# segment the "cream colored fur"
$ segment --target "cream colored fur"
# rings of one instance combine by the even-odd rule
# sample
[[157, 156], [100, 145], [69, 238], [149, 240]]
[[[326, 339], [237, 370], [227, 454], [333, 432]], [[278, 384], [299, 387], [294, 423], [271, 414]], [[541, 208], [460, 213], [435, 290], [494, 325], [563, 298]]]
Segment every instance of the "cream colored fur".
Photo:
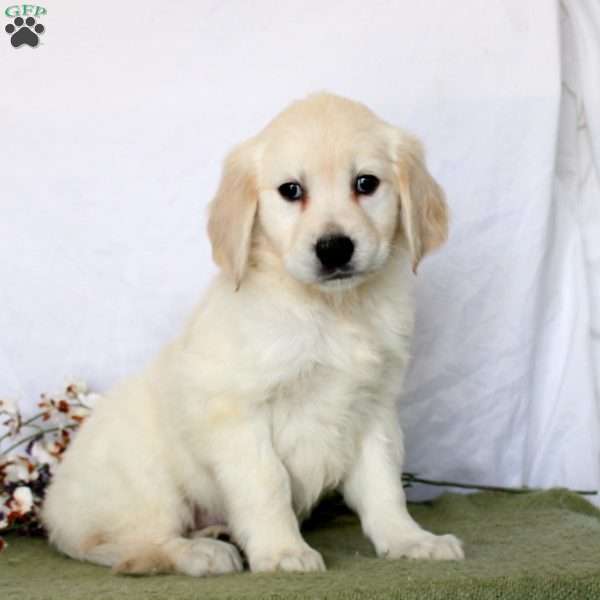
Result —
[[[412, 272], [423, 255], [445, 241], [447, 221], [443, 192], [425, 169], [421, 148], [415, 139], [382, 121], [362, 105], [329, 94], [317, 94], [292, 105], [252, 139], [235, 149], [225, 163], [222, 182], [211, 208], [209, 231], [215, 259], [222, 268], [184, 331], [146, 370], [115, 388], [99, 404], [67, 452], [49, 489], [42, 516], [54, 545], [68, 555], [134, 573], [174, 570], [196, 576], [240, 570], [243, 566], [236, 547], [202, 534], [224, 524], [247, 554], [251, 570], [324, 570], [322, 557], [303, 540], [298, 524], [326, 491], [339, 489], [358, 516], [378, 555], [388, 558], [461, 559], [461, 544], [453, 535], [437, 536], [422, 530], [408, 514], [401, 480], [403, 445], [395, 407], [408, 360], [413, 324]], [[355, 240], [354, 278], [332, 281], [320, 279], [315, 250], [316, 239], [328, 232], [342, 232]], [[351, 184], [359, 173], [376, 175], [382, 183], [372, 196], [356, 196]], [[302, 182], [308, 194], [305, 202], [289, 202], [280, 196], [277, 187], [290, 179]]]

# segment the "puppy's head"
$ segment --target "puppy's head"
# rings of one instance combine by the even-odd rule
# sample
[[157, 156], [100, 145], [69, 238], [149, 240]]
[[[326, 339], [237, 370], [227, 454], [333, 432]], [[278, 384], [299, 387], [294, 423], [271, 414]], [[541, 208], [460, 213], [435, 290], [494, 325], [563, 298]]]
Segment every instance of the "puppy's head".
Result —
[[279, 263], [295, 280], [327, 290], [345, 289], [359, 284], [386, 264], [394, 244], [404, 245], [410, 254], [414, 270], [424, 255], [444, 242], [447, 234], [447, 212], [443, 192], [425, 168], [422, 148], [416, 139], [379, 119], [363, 105], [329, 94], [318, 94], [293, 104], [276, 118], [257, 136], [234, 149], [225, 162], [221, 184], [210, 209], [209, 232], [215, 261], [240, 285], [249, 263], [253, 236], [262, 236], [279, 259]]

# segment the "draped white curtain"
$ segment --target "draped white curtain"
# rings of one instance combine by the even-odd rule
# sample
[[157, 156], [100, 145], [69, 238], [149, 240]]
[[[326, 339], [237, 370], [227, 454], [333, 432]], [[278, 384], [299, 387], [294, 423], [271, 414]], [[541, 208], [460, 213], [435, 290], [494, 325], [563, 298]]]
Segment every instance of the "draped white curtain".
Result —
[[[411, 466], [422, 475], [462, 482], [536, 487], [565, 486], [581, 490], [597, 490], [600, 482], [599, 429], [600, 329], [600, 44], [600, 4], [573, 0], [554, 6], [545, 2], [531, 22], [520, 21], [532, 40], [547, 44], [545, 56], [522, 55], [533, 80], [545, 71], [552, 77], [543, 95], [514, 92], [506, 97], [498, 84], [497, 102], [504, 105], [503, 132], [495, 141], [486, 136], [486, 155], [494, 155], [496, 172], [488, 172], [474, 212], [465, 210], [465, 200], [458, 200], [459, 231], [451, 244], [461, 252], [457, 267], [446, 254], [450, 274], [424, 285], [421, 298], [431, 311], [443, 311], [436, 323], [422, 310], [415, 362], [404, 413], [412, 426], [406, 429]], [[517, 113], [537, 106], [544, 115], [540, 120], [530, 113], [522, 122]], [[426, 497], [438, 490], [417, 487], [415, 497]], [[514, 44], [517, 33], [513, 31], [502, 43]], [[440, 297], [446, 295], [453, 307], [442, 306]], [[522, 18], [523, 5], [516, 9]]]
[[[100, 392], [145, 363], [165, 341], [175, 336], [214, 271], [203, 229], [203, 211], [217, 184], [220, 160], [230, 146], [255, 132], [290, 100], [323, 88], [364, 101], [383, 117], [418, 134], [427, 146], [430, 168], [446, 189], [453, 216], [450, 244], [424, 263], [418, 277], [418, 324], [413, 363], [401, 405], [409, 469], [425, 477], [486, 484], [598, 488], [600, 482], [598, 396], [600, 369], [600, 9], [594, 1], [503, 0], [335, 2], [147, 1], [143, 3], [102, 2], [102, 8], [74, 1], [48, 0], [41, 46], [12, 48], [6, 35], [0, 42], [1, 85], [0, 102], [0, 393], [32, 409], [40, 392], [56, 390], [70, 374], [84, 379]], [[416, 498], [440, 491], [417, 486]]]

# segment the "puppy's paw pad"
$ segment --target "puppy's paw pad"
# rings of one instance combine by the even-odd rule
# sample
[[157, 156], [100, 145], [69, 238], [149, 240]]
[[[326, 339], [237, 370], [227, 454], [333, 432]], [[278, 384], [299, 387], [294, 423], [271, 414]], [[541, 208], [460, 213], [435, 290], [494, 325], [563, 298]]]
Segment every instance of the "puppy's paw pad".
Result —
[[442, 535], [438, 536], [427, 532], [423, 532], [417, 535], [408, 536], [404, 539], [390, 545], [389, 549], [380, 553], [385, 557], [391, 559], [407, 558], [414, 559], [447, 560], [460, 560], [464, 559], [464, 553], [461, 540], [452, 535]]
[[250, 561], [251, 570], [256, 572], [269, 571], [287, 571], [300, 572], [325, 571], [325, 565], [321, 554], [308, 546], [297, 549], [285, 549], [268, 555], [262, 556]]

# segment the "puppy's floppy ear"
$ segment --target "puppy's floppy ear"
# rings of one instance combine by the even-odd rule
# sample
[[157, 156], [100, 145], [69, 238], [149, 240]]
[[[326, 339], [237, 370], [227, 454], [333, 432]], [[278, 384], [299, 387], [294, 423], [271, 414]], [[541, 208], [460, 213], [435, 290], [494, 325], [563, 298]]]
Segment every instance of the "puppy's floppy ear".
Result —
[[258, 204], [258, 192], [256, 179], [255, 150], [254, 140], [252, 139], [234, 148], [226, 158], [219, 187], [209, 209], [208, 233], [212, 248], [213, 259], [234, 281], [237, 290], [239, 287], [247, 267], [251, 243], [251, 237]]
[[401, 222], [412, 258], [413, 270], [416, 274], [418, 264], [424, 255], [436, 249], [446, 241], [448, 230], [448, 211], [443, 190], [428, 172], [425, 163], [422, 146], [417, 139], [402, 132], [396, 132], [395, 159], [397, 183], [401, 206]]

